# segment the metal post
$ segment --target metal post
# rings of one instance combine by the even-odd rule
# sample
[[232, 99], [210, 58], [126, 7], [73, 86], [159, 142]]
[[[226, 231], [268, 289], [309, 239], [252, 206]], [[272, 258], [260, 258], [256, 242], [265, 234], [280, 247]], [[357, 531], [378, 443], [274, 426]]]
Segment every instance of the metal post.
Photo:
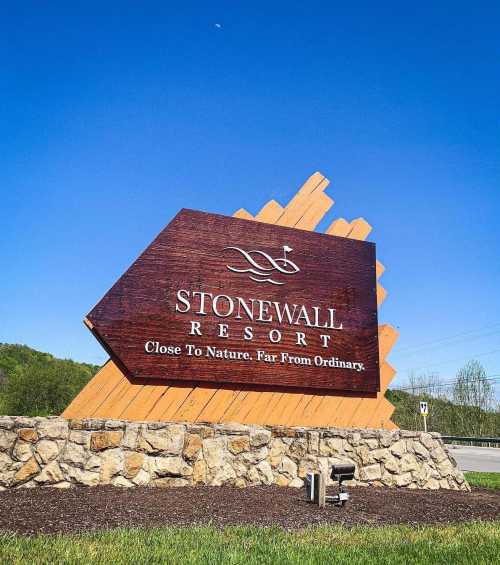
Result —
[[426, 417], [428, 416], [424, 415], [423, 414], [424, 424], [424, 431], [427, 432], [427, 426]]
[[324, 508], [326, 504], [326, 476], [324, 473], [320, 473], [319, 478], [319, 498], [318, 502], [319, 508]]

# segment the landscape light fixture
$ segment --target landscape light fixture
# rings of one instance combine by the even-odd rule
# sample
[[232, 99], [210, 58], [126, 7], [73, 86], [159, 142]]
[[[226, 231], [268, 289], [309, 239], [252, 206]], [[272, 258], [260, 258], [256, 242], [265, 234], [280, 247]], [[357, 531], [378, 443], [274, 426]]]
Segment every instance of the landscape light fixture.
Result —
[[326, 497], [326, 500], [343, 507], [345, 503], [349, 498], [349, 494], [342, 484], [345, 481], [354, 479], [355, 465], [353, 464], [339, 464], [332, 466], [331, 479], [338, 481], [338, 493], [335, 495]]
[[331, 479], [338, 482], [338, 493], [332, 496], [326, 496], [326, 480], [325, 476], [319, 473], [307, 473], [305, 482], [306, 492], [306, 499], [310, 502], [317, 504], [321, 507], [324, 507], [326, 502], [331, 502], [338, 506], [344, 506], [347, 500], [349, 500], [349, 494], [343, 485], [343, 482], [354, 478], [355, 464], [339, 464], [332, 466], [331, 475]]

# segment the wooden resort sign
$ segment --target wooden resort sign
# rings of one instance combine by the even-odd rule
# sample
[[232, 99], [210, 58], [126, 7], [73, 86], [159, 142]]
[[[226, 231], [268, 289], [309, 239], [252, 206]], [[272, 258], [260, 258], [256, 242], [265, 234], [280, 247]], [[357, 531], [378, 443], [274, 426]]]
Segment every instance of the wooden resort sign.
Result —
[[323, 234], [313, 231], [335, 202], [325, 192], [329, 182], [321, 173], [314, 173], [286, 205], [270, 200], [254, 215], [241, 208], [231, 218], [187, 210], [181, 211], [94, 308], [84, 321], [110, 354], [110, 359], [62, 413], [66, 418], [112, 418], [139, 421], [234, 422], [246, 424], [325, 427], [396, 428], [390, 419], [394, 409], [384, 394], [396, 372], [386, 359], [399, 334], [388, 324], [377, 325], [377, 311], [387, 294], [380, 282], [385, 267], [375, 258], [375, 245], [364, 242], [372, 229], [364, 219], [334, 218]]
[[380, 390], [379, 371], [375, 245], [371, 243], [236, 218], [182, 209], [87, 316], [88, 325], [118, 366], [130, 377], [213, 382], [375, 393]]

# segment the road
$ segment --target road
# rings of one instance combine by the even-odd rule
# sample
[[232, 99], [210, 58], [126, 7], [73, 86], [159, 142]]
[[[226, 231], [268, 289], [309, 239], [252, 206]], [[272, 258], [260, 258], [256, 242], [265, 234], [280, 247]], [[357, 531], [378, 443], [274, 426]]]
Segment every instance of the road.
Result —
[[459, 467], [463, 471], [500, 472], [500, 448], [476, 447], [452, 445], [446, 445], [450, 453], [457, 462]]

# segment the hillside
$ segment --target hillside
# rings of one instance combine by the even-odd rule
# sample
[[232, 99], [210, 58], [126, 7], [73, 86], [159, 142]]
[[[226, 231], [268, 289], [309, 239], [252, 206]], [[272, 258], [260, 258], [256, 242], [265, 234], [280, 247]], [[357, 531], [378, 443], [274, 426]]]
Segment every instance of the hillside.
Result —
[[410, 430], [423, 430], [423, 420], [419, 413], [419, 402], [424, 399], [429, 405], [429, 415], [427, 419], [428, 430], [438, 432], [444, 435], [471, 436], [479, 437], [494, 436], [500, 436], [500, 411], [486, 411], [474, 406], [459, 406], [444, 398], [437, 398], [426, 394], [414, 395], [404, 391], [388, 390], [385, 397], [396, 407], [392, 419], [400, 428]]
[[59, 359], [47, 353], [41, 352], [24, 345], [1, 343], [0, 348], [0, 414], [23, 415], [52, 415], [59, 414], [93, 376], [98, 371], [98, 366], [85, 363]]

